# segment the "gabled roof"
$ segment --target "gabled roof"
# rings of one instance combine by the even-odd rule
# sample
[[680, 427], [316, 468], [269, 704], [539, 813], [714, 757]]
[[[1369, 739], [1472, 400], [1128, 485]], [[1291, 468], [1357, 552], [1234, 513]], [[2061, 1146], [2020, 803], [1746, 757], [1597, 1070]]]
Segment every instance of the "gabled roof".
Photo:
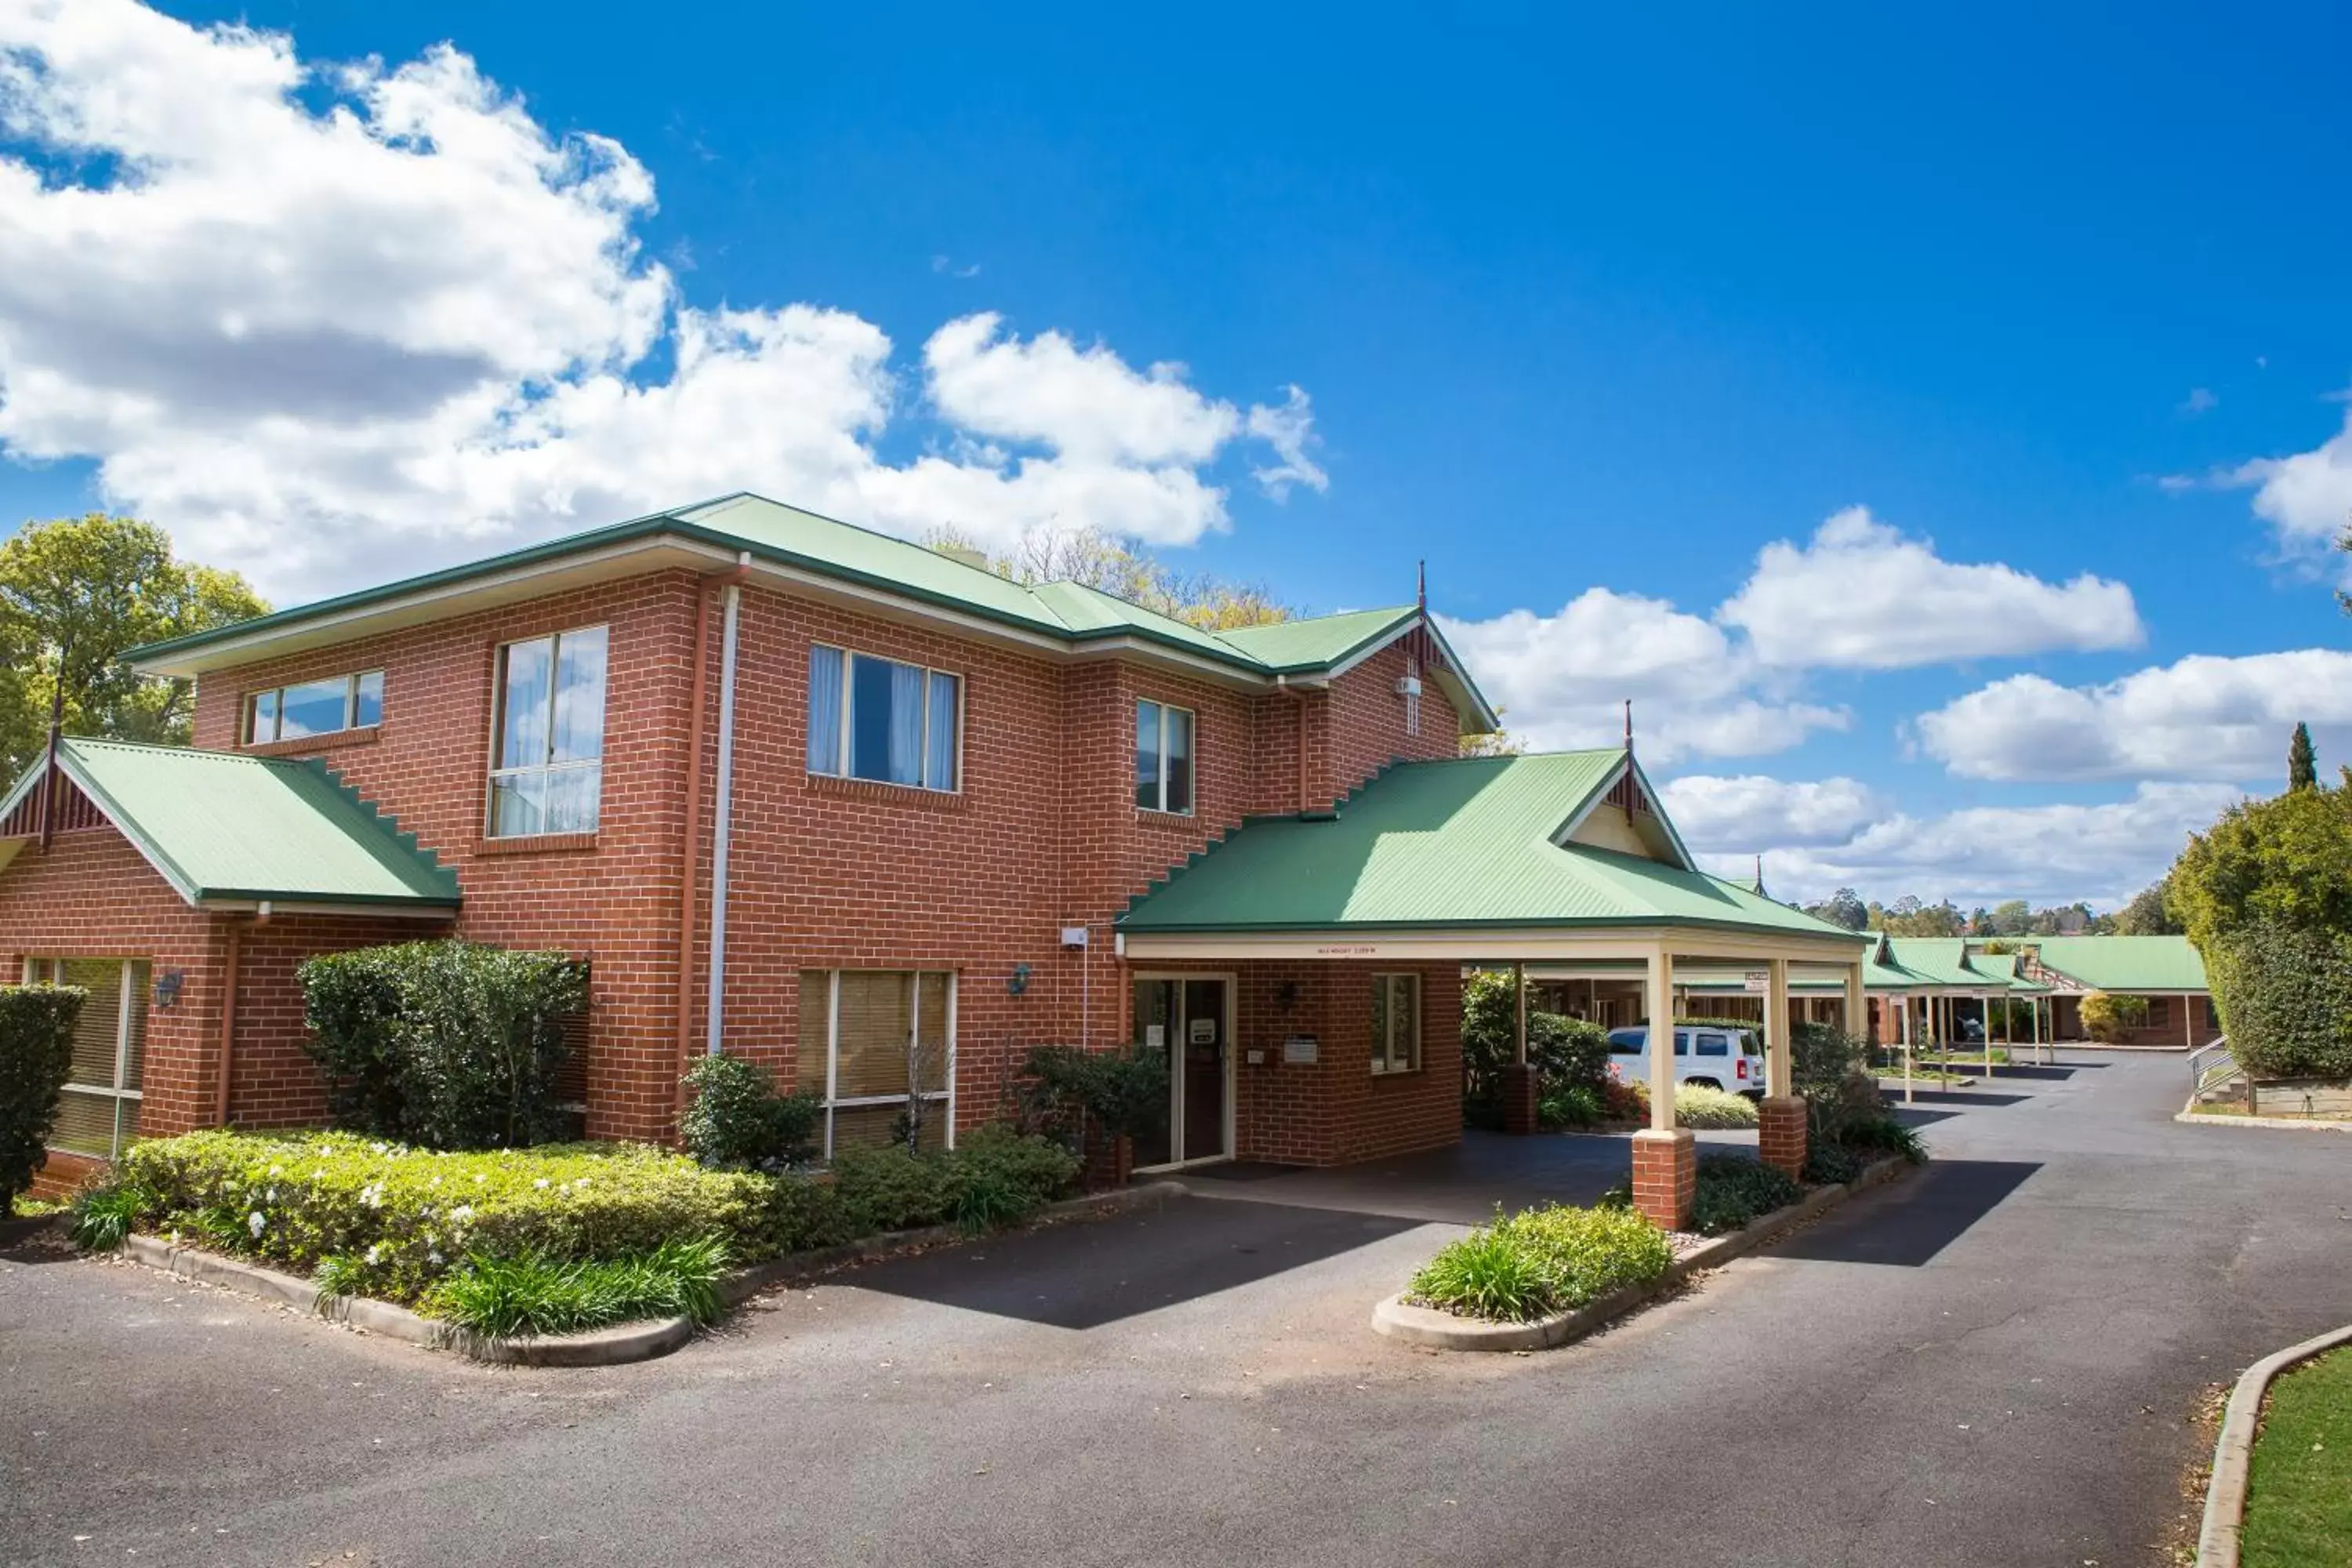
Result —
[[2210, 989], [2201, 956], [2188, 937], [2177, 935], [2105, 935], [2028, 939], [2043, 966], [2080, 983], [2086, 989], [2128, 994], [2160, 992], [2203, 993]]
[[1559, 840], [1566, 829], [1625, 773], [1625, 752], [1614, 750], [1399, 763], [1363, 785], [1328, 817], [1256, 817], [1130, 905], [1119, 926], [1129, 933], [1511, 927], [1704, 926], [1800, 937], [1853, 938], [1853, 934], [1687, 867]]
[[[59, 743], [58, 768], [191, 905], [356, 905], [454, 909], [461, 900], [457, 876], [316, 761], [268, 758], [68, 737]], [[36, 763], [0, 803], [3, 819], [37, 788], [45, 763]], [[10, 840], [9, 858], [25, 841]]]
[[1305, 618], [1269, 626], [1210, 632], [1073, 581], [1024, 584], [922, 545], [743, 492], [587, 531], [487, 559], [134, 649], [124, 657], [143, 672], [184, 676], [272, 653], [361, 637], [471, 609], [670, 565], [709, 572], [745, 558], [772, 574], [855, 597], [918, 608], [1038, 645], [1079, 649], [1126, 643], [1264, 683], [1285, 676], [1326, 677], [1423, 624], [1453, 668], [1436, 671], [1466, 732], [1488, 732], [1499, 725], [1495, 712], [1423, 611], [1412, 606]]

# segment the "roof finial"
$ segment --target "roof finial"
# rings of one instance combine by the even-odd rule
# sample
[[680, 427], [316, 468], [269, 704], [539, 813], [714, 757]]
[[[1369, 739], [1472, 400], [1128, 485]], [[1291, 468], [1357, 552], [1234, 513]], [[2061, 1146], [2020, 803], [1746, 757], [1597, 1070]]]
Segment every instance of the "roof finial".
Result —
[[1633, 745], [1633, 704], [1631, 699], [1626, 699], [1623, 705], [1624, 711], [1623, 747], [1630, 754]]
[[1763, 873], [1760, 852], [1756, 854], [1754, 862], [1756, 892], [1760, 897], [1765, 896]]
[[1425, 616], [1427, 607], [1425, 559], [1417, 563], [1417, 608]]

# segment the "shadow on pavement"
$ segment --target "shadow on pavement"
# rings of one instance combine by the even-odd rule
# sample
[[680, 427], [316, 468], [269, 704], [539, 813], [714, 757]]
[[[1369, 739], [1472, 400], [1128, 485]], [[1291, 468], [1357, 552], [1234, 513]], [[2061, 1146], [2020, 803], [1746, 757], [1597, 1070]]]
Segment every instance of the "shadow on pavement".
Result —
[[1916, 1268], [1926, 1264], [1997, 1207], [2042, 1167], [2040, 1162], [1952, 1160], [1931, 1162], [1906, 1187], [1888, 1193], [1890, 1200], [1826, 1220], [1772, 1250], [1777, 1256], [1792, 1258]]
[[2034, 1082], [2063, 1081], [2072, 1078], [2078, 1069], [2074, 1065], [2039, 1066], [2027, 1064], [2013, 1066], [2002, 1066], [1996, 1068], [1993, 1081], [2014, 1079]]
[[1888, 1097], [1888, 1109], [1907, 1126], [1922, 1127], [1957, 1117], [1960, 1112], [1956, 1110], [1941, 1110], [1904, 1104], [1898, 1095]]
[[[2000, 1107], [2021, 1102], [2031, 1097], [2024, 1094], [2006, 1094], [1963, 1089], [1954, 1090], [1920, 1089], [1915, 1091], [1917, 1104], [1948, 1105], [1962, 1109]], [[1898, 1086], [1894, 1095], [1899, 1100], [1901, 1091]]]
[[1421, 1221], [1270, 1203], [1176, 1198], [1154, 1212], [1010, 1234], [877, 1263], [837, 1277], [840, 1285], [1065, 1329], [1087, 1330], [1259, 1280], [1415, 1229]]

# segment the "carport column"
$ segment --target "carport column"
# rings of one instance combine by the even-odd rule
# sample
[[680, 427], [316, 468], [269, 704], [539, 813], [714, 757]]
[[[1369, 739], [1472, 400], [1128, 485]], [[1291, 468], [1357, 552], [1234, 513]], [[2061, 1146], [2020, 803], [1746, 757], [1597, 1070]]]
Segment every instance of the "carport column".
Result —
[[1633, 1134], [1632, 1154], [1632, 1174], [1635, 1208], [1663, 1228], [1676, 1232], [1686, 1228], [1696, 1185], [1696, 1153], [1694, 1135], [1675, 1126], [1674, 1089], [1676, 1079], [1671, 955], [1662, 943], [1647, 959], [1650, 1127]]
[[1788, 1008], [1788, 960], [1777, 957], [1769, 960], [1766, 1027], [1767, 1093], [1759, 1105], [1759, 1154], [1762, 1161], [1800, 1180], [1806, 1159], [1807, 1113], [1804, 1100], [1794, 1092], [1793, 1066]]
[[1531, 1134], [1538, 1130], [1538, 1076], [1528, 1057], [1528, 994], [1524, 962], [1513, 963], [1516, 1007], [1515, 1060], [1502, 1073], [1504, 1131], [1513, 1134]]

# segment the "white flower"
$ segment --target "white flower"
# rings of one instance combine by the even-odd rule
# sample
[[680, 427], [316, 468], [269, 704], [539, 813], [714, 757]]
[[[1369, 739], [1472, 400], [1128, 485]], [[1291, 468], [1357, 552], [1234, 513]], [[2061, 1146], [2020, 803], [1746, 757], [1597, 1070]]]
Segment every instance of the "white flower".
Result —
[[542, 1177], [534, 1180], [534, 1188], [541, 1190], [549, 1188], [550, 1183], [547, 1178]]
[[381, 1244], [371, 1245], [364, 1256], [367, 1263], [371, 1265], [377, 1264], [381, 1259], [383, 1249]]
[[384, 1142], [379, 1142], [372, 1143], [371, 1147], [373, 1152], [379, 1155], [387, 1153], [390, 1146]]
[[360, 1194], [360, 1200], [364, 1205], [373, 1209], [379, 1209], [383, 1206], [384, 1192], [383, 1183], [376, 1183], [364, 1187]]
[[262, 1235], [267, 1224], [264, 1215], [257, 1209], [248, 1215], [248, 1228], [252, 1236], [257, 1239]]
[[283, 1167], [278, 1165], [272, 1165], [268, 1173], [270, 1177], [274, 1178], [283, 1174]]
[[278, 1194], [274, 1184], [267, 1189], [265, 1194], [266, 1201], [276, 1202]]
[[589, 1178], [582, 1177], [573, 1184], [576, 1188], [584, 1190], [590, 1186], [591, 1183]]
[[449, 1217], [455, 1223], [462, 1224], [471, 1218], [475, 1212], [471, 1205], [461, 1205], [451, 1211]]
[[429, 1184], [434, 1187], [438, 1187], [441, 1184], [441, 1177], [436, 1174], [431, 1178]]
[[443, 1255], [437, 1249], [428, 1250], [428, 1263], [435, 1266], [442, 1265], [445, 1261]]
[[474, 1175], [474, 1180], [477, 1184], [482, 1184], [486, 1183], [487, 1178], [485, 1174], [478, 1173]]

